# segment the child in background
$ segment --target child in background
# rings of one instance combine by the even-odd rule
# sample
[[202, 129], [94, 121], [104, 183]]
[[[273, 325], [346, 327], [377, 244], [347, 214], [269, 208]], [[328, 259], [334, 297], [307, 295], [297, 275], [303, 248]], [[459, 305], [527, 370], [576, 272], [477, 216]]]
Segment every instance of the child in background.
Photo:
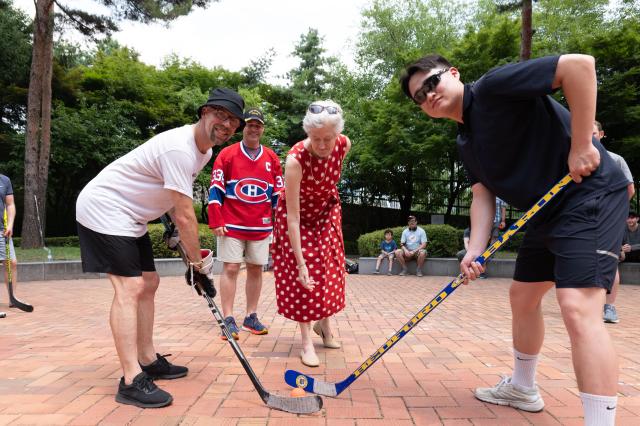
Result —
[[386, 229], [384, 233], [384, 239], [380, 245], [381, 252], [377, 259], [376, 265], [375, 274], [379, 274], [380, 265], [383, 259], [388, 258], [389, 265], [388, 266], [388, 275], [392, 275], [392, 269], [394, 257], [394, 252], [398, 248], [396, 243], [393, 239], [393, 233], [390, 229]]

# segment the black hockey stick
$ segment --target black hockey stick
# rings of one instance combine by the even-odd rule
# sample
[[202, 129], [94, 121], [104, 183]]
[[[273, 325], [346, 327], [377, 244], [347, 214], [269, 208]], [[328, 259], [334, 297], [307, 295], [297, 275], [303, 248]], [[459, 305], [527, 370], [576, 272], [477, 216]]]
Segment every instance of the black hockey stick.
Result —
[[[23, 302], [19, 300], [15, 297], [13, 292], [12, 277], [11, 255], [11, 251], [10, 244], [11, 240], [9, 237], [5, 237], [6, 256], [6, 260], [5, 264], [7, 269], [7, 286], [9, 297], [10, 307], [15, 307], [23, 311], [28, 312], [32, 312], [34, 309], [32, 305]], [[3, 219], [4, 225], [4, 229], [8, 228], [7, 227], [7, 213], [5, 209]]]
[[[380, 347], [351, 374], [341, 382], [333, 383], [324, 382], [294, 370], [286, 370], [285, 375], [285, 382], [293, 387], [299, 387], [307, 391], [326, 396], [337, 396], [347, 388], [401, 339], [406, 335], [433, 310], [440, 304], [459, 286], [463, 283], [465, 278], [464, 274], [460, 274], [446, 286], [425, 306], [399, 330]], [[500, 237], [481, 254], [475, 261], [482, 265], [520, 229], [544, 206], [572, 180], [568, 174], [555, 185], [530, 209]]]
[[[225, 324], [222, 316], [214, 301], [207, 293], [197, 281], [195, 284], [200, 288], [199, 293], [204, 297], [208, 304], [209, 308], [236, 355], [261, 398], [268, 407], [291, 413], [302, 414], [307, 414], [319, 411], [323, 405], [323, 401], [321, 397], [317, 395], [312, 395], [301, 397], [286, 397], [272, 394], [265, 389], [261, 383], [253, 370], [239, 345], [231, 335]], [[161, 218], [165, 231], [172, 235], [175, 228], [168, 215], [164, 214]], [[178, 242], [177, 249], [186, 265], [190, 267], [190, 262], [185, 252], [181, 242]]]

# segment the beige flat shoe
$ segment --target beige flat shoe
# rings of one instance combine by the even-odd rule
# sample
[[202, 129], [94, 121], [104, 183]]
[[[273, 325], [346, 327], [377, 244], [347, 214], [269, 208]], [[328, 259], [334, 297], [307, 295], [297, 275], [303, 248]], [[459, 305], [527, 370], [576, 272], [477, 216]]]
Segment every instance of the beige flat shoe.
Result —
[[322, 338], [324, 347], [333, 349], [337, 349], [341, 348], [341, 344], [335, 339], [334, 339], [333, 335], [329, 336], [325, 336], [318, 320], [313, 327], [313, 331], [317, 334]]
[[315, 352], [311, 353], [306, 353], [303, 349], [300, 353], [301, 361], [303, 364], [309, 367], [318, 367], [320, 363], [319, 359]]

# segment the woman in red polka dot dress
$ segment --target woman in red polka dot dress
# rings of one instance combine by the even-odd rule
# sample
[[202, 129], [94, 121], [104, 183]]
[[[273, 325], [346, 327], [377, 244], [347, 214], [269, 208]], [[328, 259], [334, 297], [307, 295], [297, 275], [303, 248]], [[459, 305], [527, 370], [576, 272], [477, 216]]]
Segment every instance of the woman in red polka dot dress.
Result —
[[328, 318], [343, 309], [345, 305], [345, 266], [344, 245], [341, 224], [341, 208], [337, 185], [339, 181], [343, 161], [351, 146], [350, 139], [341, 134], [344, 124], [341, 107], [335, 101], [315, 101], [309, 107], [303, 121], [303, 127], [308, 137], [291, 148], [287, 157], [285, 169], [285, 190], [281, 192], [276, 210], [272, 245], [278, 312], [287, 318], [298, 322], [301, 330], [302, 343], [301, 360], [305, 365], [314, 367], [320, 364], [311, 339], [311, 321], [317, 321], [312, 329], [323, 338], [324, 347], [339, 349], [340, 345], [334, 338]]

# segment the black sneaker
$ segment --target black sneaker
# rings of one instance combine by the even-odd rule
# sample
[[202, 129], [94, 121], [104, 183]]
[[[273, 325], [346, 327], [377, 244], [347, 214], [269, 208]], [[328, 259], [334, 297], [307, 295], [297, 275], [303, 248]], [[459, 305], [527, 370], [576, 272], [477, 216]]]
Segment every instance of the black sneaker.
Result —
[[124, 377], [121, 378], [115, 400], [122, 404], [133, 405], [142, 408], [157, 408], [166, 406], [171, 404], [173, 399], [169, 393], [157, 387], [150, 376], [143, 371], [133, 378], [132, 385], [126, 385], [124, 381]]
[[187, 375], [188, 371], [188, 367], [174, 365], [165, 359], [172, 354], [161, 355], [156, 352], [157, 360], [150, 364], [145, 366], [140, 364], [142, 370], [155, 380], [156, 379], [174, 379], [183, 377]]

